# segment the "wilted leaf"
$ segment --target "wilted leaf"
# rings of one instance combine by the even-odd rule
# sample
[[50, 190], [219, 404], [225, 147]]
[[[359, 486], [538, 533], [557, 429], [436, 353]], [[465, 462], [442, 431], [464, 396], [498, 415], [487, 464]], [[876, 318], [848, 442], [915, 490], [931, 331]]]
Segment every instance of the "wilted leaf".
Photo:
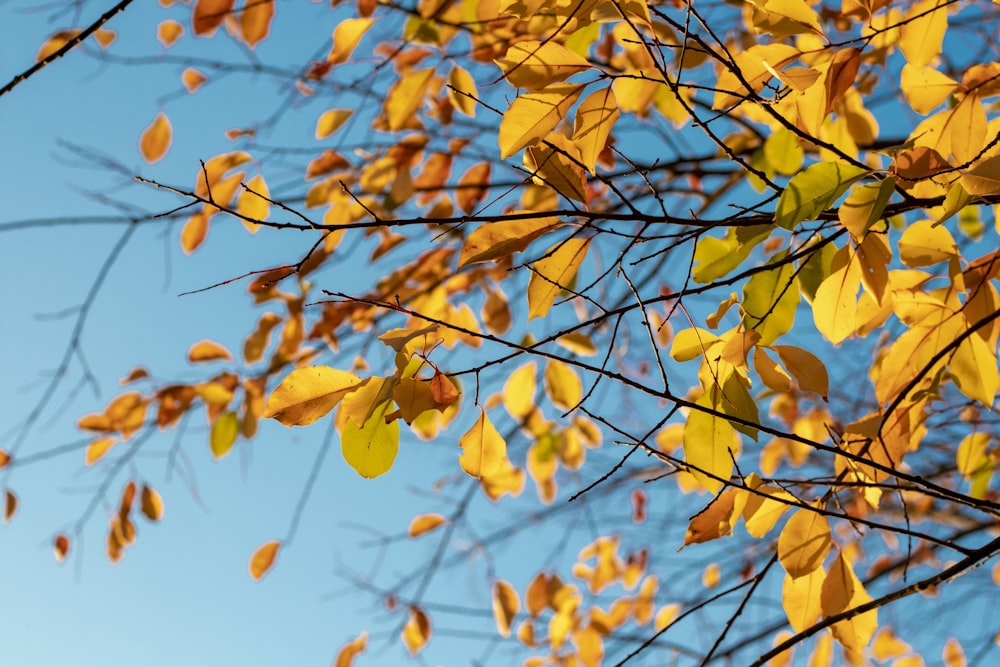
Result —
[[4, 489], [4, 500], [3, 519], [4, 523], [9, 523], [16, 513], [18, 506], [18, 500], [16, 495], [9, 489]]

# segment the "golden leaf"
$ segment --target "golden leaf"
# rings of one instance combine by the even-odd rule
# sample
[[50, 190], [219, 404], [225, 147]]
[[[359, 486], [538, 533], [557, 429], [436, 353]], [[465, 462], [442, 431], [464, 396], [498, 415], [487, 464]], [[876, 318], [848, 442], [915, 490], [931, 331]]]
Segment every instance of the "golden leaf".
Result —
[[527, 293], [529, 308], [529, 319], [545, 316], [551, 308], [557, 296], [572, 283], [587, 253], [591, 239], [577, 237], [568, 239], [553, 246], [546, 252], [544, 257], [533, 263]]
[[140, 138], [139, 145], [140, 154], [146, 162], [151, 164], [160, 160], [167, 152], [172, 142], [172, 128], [169, 120], [163, 112], [157, 114], [153, 122], [143, 132]]
[[259, 581], [273, 566], [281, 546], [281, 541], [273, 540], [263, 544], [255, 550], [250, 559], [248, 566], [249, 573], [252, 578]]
[[192, 21], [194, 35], [209, 37], [213, 34], [225, 19], [227, 14], [232, 12], [236, 0], [197, 0], [193, 10]]
[[434, 530], [449, 521], [444, 516], [434, 513], [429, 513], [414, 517], [409, 526], [407, 533], [410, 538], [414, 538]]
[[333, 46], [327, 58], [331, 64], [339, 64], [347, 61], [365, 33], [374, 24], [374, 19], [368, 18], [349, 18], [338, 24], [333, 33]]
[[499, 634], [503, 637], [510, 637], [510, 630], [512, 621], [520, 609], [520, 602], [516, 590], [507, 582], [503, 580], [497, 580], [493, 586], [492, 597], [492, 604], [493, 612]]
[[422, 609], [416, 606], [411, 606], [409, 610], [409, 620], [405, 625], [402, 632], [402, 639], [407, 649], [411, 655], [415, 655], [421, 651], [429, 640], [432, 632], [432, 630], [429, 618]]
[[143, 515], [149, 520], [153, 522], [157, 522], [162, 518], [164, 511], [164, 507], [162, 498], [156, 490], [146, 485], [143, 485], [140, 496], [140, 508]]
[[368, 632], [362, 632], [357, 638], [342, 647], [338, 653], [334, 662], [334, 667], [352, 667], [355, 658], [363, 652], [367, 646]]
[[233, 357], [227, 348], [216, 342], [206, 339], [192, 345], [188, 352], [188, 361], [192, 363], [205, 362], [220, 360], [232, 361]]
[[494, 474], [502, 471], [507, 457], [507, 447], [506, 443], [487, 416], [485, 410], [480, 406], [480, 415], [476, 422], [460, 439], [459, 443], [463, 451], [459, 461], [462, 468], [469, 475], [478, 478], [487, 478]]
[[168, 19], [158, 23], [157, 34], [157, 39], [162, 43], [165, 48], [171, 47], [184, 32], [183, 26], [178, 22], [172, 19]]
[[261, 41], [269, 35], [272, 21], [276, 10], [276, 4], [274, 0], [250, 0], [243, 9], [240, 26], [243, 39], [251, 50]]
[[352, 374], [325, 366], [310, 366], [294, 370], [285, 377], [269, 398], [262, 417], [276, 419], [285, 426], [308, 425], [325, 415], [337, 405], [345, 395], [357, 387], [361, 382], [360, 378]]

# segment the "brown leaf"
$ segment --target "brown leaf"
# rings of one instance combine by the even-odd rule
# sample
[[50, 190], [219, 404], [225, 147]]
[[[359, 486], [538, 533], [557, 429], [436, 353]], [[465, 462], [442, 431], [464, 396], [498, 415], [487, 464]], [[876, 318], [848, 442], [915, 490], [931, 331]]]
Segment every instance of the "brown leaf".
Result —
[[16, 495], [8, 489], [5, 489], [4, 494], [4, 508], [3, 519], [5, 523], [9, 523], [17, 511], [18, 505], [18, 500]]
[[192, 26], [194, 34], [200, 36], [211, 36], [223, 22], [227, 14], [232, 11], [235, 0], [198, 0], [193, 10], [192, 19]]
[[69, 537], [62, 533], [56, 535], [53, 541], [53, 549], [56, 560], [60, 563], [63, 563], [68, 554], [70, 547], [70, 542]]

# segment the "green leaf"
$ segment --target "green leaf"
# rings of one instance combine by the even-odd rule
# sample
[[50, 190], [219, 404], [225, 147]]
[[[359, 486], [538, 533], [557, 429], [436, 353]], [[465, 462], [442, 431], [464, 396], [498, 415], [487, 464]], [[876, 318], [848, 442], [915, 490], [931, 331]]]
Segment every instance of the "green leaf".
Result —
[[812, 165], [791, 179], [780, 197], [776, 211], [775, 221], [780, 227], [791, 230], [804, 220], [816, 219], [820, 214], [832, 205], [854, 182], [871, 173], [870, 170], [838, 162], [824, 162]]
[[768, 237], [772, 228], [768, 225], [756, 225], [751, 227], [730, 228], [725, 237], [721, 239], [707, 237], [700, 240], [695, 248], [693, 277], [696, 282], [704, 284], [712, 282], [726, 275], [741, 264], [758, 244]]
[[399, 421], [393, 420], [387, 424], [384, 417], [394, 405], [391, 400], [381, 404], [363, 426], [358, 426], [349, 418], [342, 430], [341, 437], [342, 450], [345, 461], [361, 476], [369, 479], [380, 476], [390, 470], [397, 454], [399, 443]]

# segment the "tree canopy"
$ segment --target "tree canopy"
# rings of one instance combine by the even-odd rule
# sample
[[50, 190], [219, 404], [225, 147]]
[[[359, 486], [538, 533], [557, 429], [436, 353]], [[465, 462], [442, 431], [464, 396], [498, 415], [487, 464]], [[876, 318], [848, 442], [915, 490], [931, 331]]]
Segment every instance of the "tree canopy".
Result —
[[[161, 0], [158, 4], [91, 0], [53, 4], [57, 27], [0, 91], [0, 106], [76, 58], [94, 62], [103, 78], [143, 73], [131, 108], [119, 110], [138, 152], [123, 156], [75, 142], [65, 146], [120, 189], [89, 194], [115, 212], [102, 219], [0, 220], [6, 240], [61, 224], [116, 223], [122, 231], [70, 319], [66, 345], [25, 415], [6, 420], [0, 459], [6, 521], [45, 493], [36, 483], [19, 488], [20, 471], [70, 456], [96, 484], [88, 493], [59, 500], [70, 527], [46, 526], [57, 561], [72, 560], [76, 542], [98, 534], [112, 564], [139, 550], [171, 504], [198, 502], [193, 487], [156, 481], [187, 470], [186, 452], [237, 466], [271, 433], [289, 429], [321, 442], [283, 538], [263, 532], [246, 568], [255, 581], [296, 562], [293, 538], [331, 454], [368, 480], [393, 472], [421, 493], [391, 509], [401, 522], [378, 530], [368, 548], [405, 554], [412, 571], [350, 573], [354, 594], [385, 602], [380, 628], [338, 628], [328, 650], [336, 666], [377, 664], [378, 645], [395, 644], [419, 660], [432, 645], [454, 643], [451, 662], [595, 667], [628, 664], [964, 665], [996, 661], [1000, 629], [991, 618], [968, 625], [970, 612], [990, 609], [1000, 577], [996, 469], [1000, 456], [994, 400], [998, 389], [1000, 142], [1000, 3], [982, 1], [798, 0], [446, 0], [280, 3], [273, 0]], [[167, 233], [179, 268], [236, 231], [255, 262], [242, 273], [205, 276], [179, 300], [182, 309], [206, 292], [223, 293], [254, 319], [237, 338], [217, 342], [211, 328], [182, 342], [190, 366], [166, 377], [153, 360], [125, 358], [99, 375], [86, 362], [87, 338], [115, 326], [91, 317], [109, 272], [135, 235]], [[40, 433], [52, 415], [74, 422], [86, 439], [52, 449]], [[109, 394], [72, 417], [57, 408], [87, 383]], [[433, 471], [393, 469], [403, 450], [443, 453]], [[185, 165], [187, 181], [163, 176], [170, 159]], [[365, 522], [350, 508], [329, 508], [346, 520]], [[186, 134], [199, 150], [176, 151]]]

